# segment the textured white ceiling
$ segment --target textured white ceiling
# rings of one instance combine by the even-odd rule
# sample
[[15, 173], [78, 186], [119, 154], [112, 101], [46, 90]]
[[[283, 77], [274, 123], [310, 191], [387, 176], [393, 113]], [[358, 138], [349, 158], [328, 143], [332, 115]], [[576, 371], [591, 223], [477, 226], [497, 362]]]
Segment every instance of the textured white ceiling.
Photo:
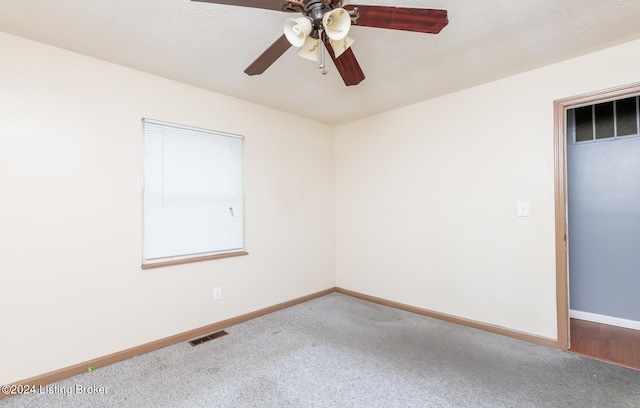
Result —
[[640, 0], [496, 0], [474, 1], [446, 0], [345, 0], [345, 4], [382, 5], [448, 9], [450, 24], [437, 35], [353, 26], [349, 35], [356, 40], [352, 48], [366, 76], [358, 86], [346, 87], [328, 57], [328, 75], [322, 76], [316, 63], [297, 57], [293, 46], [262, 75], [250, 77], [242, 71], [282, 34], [284, 19], [298, 15], [274, 11], [180, 0], [0, 0], [0, 30], [27, 38], [168, 78], [331, 124], [339, 124], [618, 44], [640, 38]]

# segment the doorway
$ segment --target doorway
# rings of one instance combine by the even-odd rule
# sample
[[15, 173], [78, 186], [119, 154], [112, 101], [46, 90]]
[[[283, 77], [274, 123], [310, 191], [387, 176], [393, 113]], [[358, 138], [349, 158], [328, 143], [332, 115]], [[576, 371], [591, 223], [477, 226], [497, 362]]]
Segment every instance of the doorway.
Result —
[[[569, 271], [569, 243], [571, 239], [569, 232], [576, 238], [577, 232], [569, 228], [570, 218], [568, 212], [568, 149], [567, 140], [571, 140], [575, 143], [576, 134], [569, 134], [571, 128], [567, 126], [571, 120], [575, 125], [575, 113], [582, 108], [581, 114], [586, 114], [586, 106], [598, 104], [607, 109], [611, 101], [634, 97], [640, 94], [640, 83], [633, 84], [563, 99], [554, 102], [555, 126], [555, 199], [556, 221], [556, 263], [558, 342], [558, 347], [567, 350], [571, 350], [571, 340], [570, 307], [574, 306], [575, 302], [570, 302], [570, 292], [574, 292], [570, 286]], [[607, 306], [603, 309], [590, 309], [596, 312], [586, 312], [595, 315], [603, 315], [610, 314]], [[593, 144], [599, 143], [595, 135], [596, 130], [594, 125]], [[586, 143], [590, 143], [583, 134], [579, 139]], [[582, 304], [579, 308], [586, 308]]]
[[601, 102], [567, 110], [567, 138], [566, 142], [568, 241], [569, 271], [569, 297], [570, 317], [617, 326], [640, 329], [640, 297], [637, 292], [640, 285], [640, 176], [639, 97], [635, 96], [613, 101]]

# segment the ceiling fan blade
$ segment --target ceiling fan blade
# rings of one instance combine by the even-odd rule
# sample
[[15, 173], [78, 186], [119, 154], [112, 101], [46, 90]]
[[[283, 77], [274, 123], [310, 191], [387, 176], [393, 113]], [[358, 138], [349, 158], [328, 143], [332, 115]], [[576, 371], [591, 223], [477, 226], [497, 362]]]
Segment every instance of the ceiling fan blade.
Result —
[[273, 10], [280, 11], [299, 11], [303, 9], [304, 5], [302, 2], [293, 0], [191, 0], [194, 1], [212, 3], [219, 4], [239, 6]]
[[285, 35], [282, 35], [253, 62], [250, 66], [245, 69], [245, 73], [251, 76], [261, 74], [275, 62], [284, 52], [288, 50], [291, 46]]
[[371, 6], [350, 4], [343, 7], [350, 11], [357, 7], [360, 16], [354, 25], [372, 27], [437, 34], [448, 24], [447, 10], [411, 8], [388, 6]]
[[[332, 46], [325, 41], [325, 48], [334, 62], [346, 86], [358, 85], [361, 81], [365, 79], [365, 76], [351, 48], [346, 49], [338, 58], [336, 58]], [[323, 32], [323, 38], [326, 38]]]

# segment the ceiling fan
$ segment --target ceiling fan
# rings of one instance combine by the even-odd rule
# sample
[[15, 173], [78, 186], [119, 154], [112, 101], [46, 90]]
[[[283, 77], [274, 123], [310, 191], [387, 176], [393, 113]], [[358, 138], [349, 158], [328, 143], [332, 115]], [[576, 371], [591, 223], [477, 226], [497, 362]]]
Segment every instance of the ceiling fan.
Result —
[[318, 61], [323, 74], [326, 74], [324, 55], [326, 49], [347, 86], [359, 84], [365, 77], [363, 72], [350, 47], [355, 41], [347, 36], [351, 24], [362, 26], [437, 34], [448, 24], [447, 10], [399, 7], [392, 6], [343, 5], [343, 0], [191, 0], [203, 2], [257, 8], [302, 14], [302, 18], [287, 18], [284, 25], [284, 33], [248, 67], [243, 71], [249, 75], [260, 75], [292, 46], [298, 47], [298, 55], [310, 60]]

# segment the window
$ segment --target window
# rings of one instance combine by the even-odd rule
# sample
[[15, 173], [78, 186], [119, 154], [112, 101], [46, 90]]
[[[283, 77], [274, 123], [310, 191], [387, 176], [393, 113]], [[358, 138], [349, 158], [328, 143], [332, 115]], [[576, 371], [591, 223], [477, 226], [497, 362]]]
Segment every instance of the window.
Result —
[[243, 138], [240, 136], [143, 119], [143, 268], [165, 264], [227, 256], [231, 254], [244, 254], [243, 209]]
[[640, 120], [640, 102], [639, 97], [632, 97], [614, 101], [604, 102], [592, 105], [567, 110], [567, 116], [569, 120], [568, 124], [573, 131], [573, 143], [589, 142], [603, 140], [614, 140], [621, 137], [632, 136], [639, 136]]

